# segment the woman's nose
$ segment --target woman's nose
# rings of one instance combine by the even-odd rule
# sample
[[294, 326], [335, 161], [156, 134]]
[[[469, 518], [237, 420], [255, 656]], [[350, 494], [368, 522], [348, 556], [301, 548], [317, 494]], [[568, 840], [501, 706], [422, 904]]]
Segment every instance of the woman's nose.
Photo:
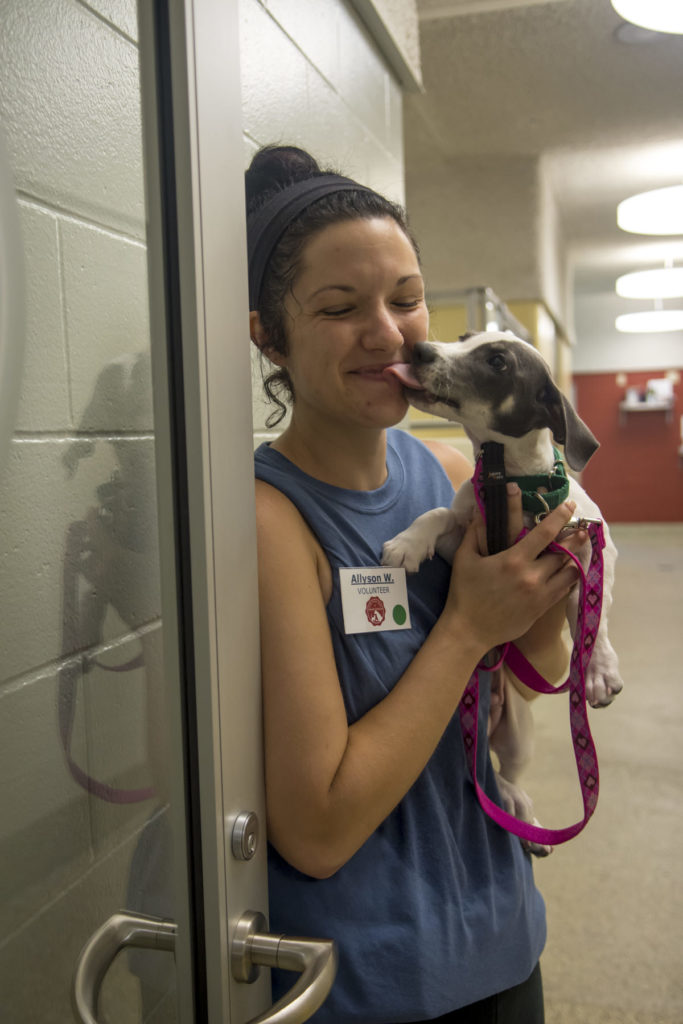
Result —
[[393, 348], [403, 345], [404, 341], [403, 335], [392, 311], [385, 306], [381, 306], [372, 311], [365, 326], [363, 341], [368, 348]]

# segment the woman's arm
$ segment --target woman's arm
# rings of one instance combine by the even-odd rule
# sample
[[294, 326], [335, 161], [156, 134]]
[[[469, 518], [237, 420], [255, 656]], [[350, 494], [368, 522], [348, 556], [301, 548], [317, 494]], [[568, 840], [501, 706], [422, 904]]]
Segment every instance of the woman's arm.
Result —
[[418, 777], [439, 742], [478, 660], [495, 644], [524, 634], [547, 606], [565, 598], [577, 574], [554, 554], [538, 557], [568, 519], [572, 510], [562, 505], [516, 547], [486, 559], [479, 554], [482, 523], [471, 526], [458, 552], [446, 606], [412, 663], [387, 696], [353, 725], [348, 726], [326, 616], [325, 573], [330, 569], [313, 535], [292, 503], [278, 491], [259, 480], [257, 492], [266, 782], [269, 836], [283, 857], [299, 870], [316, 877], [327, 877], [344, 865], [399, 802]]

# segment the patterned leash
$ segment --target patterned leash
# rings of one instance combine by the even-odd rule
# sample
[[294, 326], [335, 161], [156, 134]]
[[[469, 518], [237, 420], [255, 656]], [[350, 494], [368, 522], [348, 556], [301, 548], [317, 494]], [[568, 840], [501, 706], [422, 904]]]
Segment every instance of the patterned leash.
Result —
[[[603, 590], [603, 551], [605, 544], [602, 523], [589, 523], [588, 529], [591, 546], [591, 561], [586, 573], [573, 553], [555, 542], [550, 543], [548, 550], [565, 554], [573, 560], [580, 573], [580, 594], [576, 631], [567, 681], [560, 687], [551, 686], [533, 667], [513, 643], [506, 644], [496, 665], [490, 667], [478, 666], [470, 680], [459, 705], [462, 734], [470, 772], [481, 807], [496, 823], [524, 840], [544, 845], [561, 844], [576, 836], [586, 825], [597, 805], [599, 782], [597, 754], [589, 726], [585, 687], [585, 675], [591, 658], [600, 620]], [[481, 670], [491, 671], [499, 667], [504, 661], [520, 680], [536, 692], [551, 694], [569, 691], [570, 726], [584, 809], [583, 818], [572, 825], [558, 829], [549, 829], [522, 821], [496, 805], [479, 785], [476, 774], [479, 691], [479, 674]], [[475, 497], [486, 522], [484, 502], [486, 488], [481, 456], [477, 462], [473, 479]], [[527, 533], [525, 528], [518, 539]]]

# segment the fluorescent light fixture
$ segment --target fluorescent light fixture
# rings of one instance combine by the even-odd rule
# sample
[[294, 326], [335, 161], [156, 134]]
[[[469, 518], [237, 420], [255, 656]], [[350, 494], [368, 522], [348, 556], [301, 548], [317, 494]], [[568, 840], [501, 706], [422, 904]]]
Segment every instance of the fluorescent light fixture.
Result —
[[625, 314], [617, 317], [615, 323], [616, 329], [621, 332], [643, 334], [683, 330], [683, 309], [679, 310], [652, 310]]
[[622, 297], [643, 299], [656, 298], [661, 299], [683, 297], [683, 267], [672, 268], [668, 267], [630, 273], [620, 276], [616, 282], [616, 293]]
[[683, 5], [680, 0], [611, 0], [613, 6], [617, 13], [626, 20], [636, 25], [653, 31], [678, 34], [683, 34]]
[[[617, 222], [619, 227], [625, 231], [642, 234], [663, 235], [683, 234], [683, 185], [675, 185], [638, 194], [622, 201], [617, 208]], [[681, 7], [683, 14], [683, 3]]]

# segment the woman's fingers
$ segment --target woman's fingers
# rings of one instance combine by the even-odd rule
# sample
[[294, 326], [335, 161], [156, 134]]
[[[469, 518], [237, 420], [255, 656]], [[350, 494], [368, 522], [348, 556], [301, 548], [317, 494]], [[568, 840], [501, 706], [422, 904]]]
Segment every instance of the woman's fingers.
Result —
[[[524, 528], [522, 501], [522, 492], [516, 483], [510, 482], [506, 484], [507, 498], [507, 540], [508, 548], [512, 546]], [[474, 517], [478, 520], [477, 535], [480, 555], [489, 555], [486, 534], [486, 529], [481, 514], [477, 512]]]
[[559, 534], [570, 520], [576, 508], [576, 503], [571, 499], [561, 504], [537, 524], [519, 543], [527, 548], [530, 555], [535, 558], [545, 551], [550, 544], [557, 539]]
[[570, 552], [575, 555], [580, 555], [585, 546], [590, 540], [587, 529], [577, 529], [570, 532], [557, 538], [557, 543]]
[[522, 494], [521, 490], [517, 484], [509, 481], [506, 486], [508, 499], [508, 546], [512, 546], [524, 528], [524, 524], [522, 502]]

